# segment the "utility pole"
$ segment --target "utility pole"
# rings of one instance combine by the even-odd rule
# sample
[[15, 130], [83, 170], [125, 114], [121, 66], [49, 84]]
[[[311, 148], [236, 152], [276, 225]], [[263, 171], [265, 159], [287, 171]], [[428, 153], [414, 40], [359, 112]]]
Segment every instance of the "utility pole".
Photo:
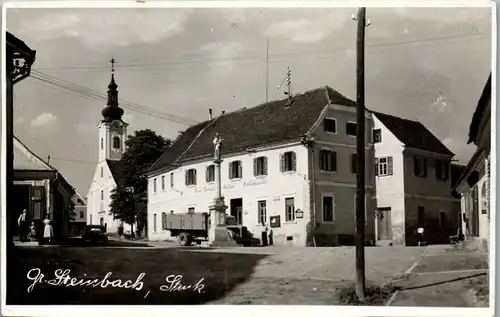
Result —
[[365, 229], [365, 104], [365, 81], [364, 77], [365, 71], [365, 40], [366, 14], [366, 8], [363, 7], [358, 9], [357, 16], [352, 18], [357, 22], [357, 44], [356, 48], [357, 54], [357, 63], [356, 67], [357, 79], [357, 101], [356, 114], [357, 128], [356, 132], [357, 148], [357, 172], [356, 177], [357, 181], [356, 202], [356, 295], [360, 301], [365, 301], [365, 256], [364, 251]]
[[266, 104], [268, 101], [268, 94], [269, 76], [269, 38], [267, 38], [266, 41], [266, 79], [265, 83], [266, 85], [265, 89], [266, 95]]

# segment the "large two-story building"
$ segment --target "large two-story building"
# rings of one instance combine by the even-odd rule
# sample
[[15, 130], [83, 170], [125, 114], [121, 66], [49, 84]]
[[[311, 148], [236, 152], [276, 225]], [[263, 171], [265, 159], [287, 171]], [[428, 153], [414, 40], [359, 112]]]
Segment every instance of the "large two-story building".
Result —
[[374, 121], [374, 140], [375, 154], [377, 199], [378, 215], [376, 223], [377, 238], [381, 244], [385, 242], [398, 244], [413, 245], [417, 244], [416, 230], [420, 227], [424, 228], [427, 241], [431, 243], [446, 243], [450, 235], [454, 235], [460, 224], [460, 200], [452, 196], [451, 169], [451, 160], [455, 155], [421, 123], [373, 111]]
[[[355, 224], [356, 172], [356, 112], [355, 103], [329, 87], [323, 87], [284, 99], [221, 115], [187, 129], [151, 168], [148, 174], [148, 240], [165, 240], [171, 237], [165, 226], [166, 213], [197, 213], [206, 212], [215, 195], [213, 155], [214, 147], [212, 141], [217, 132], [224, 138], [221, 149], [222, 160], [221, 169], [222, 194], [228, 207], [228, 212], [258, 238], [266, 227], [271, 230], [275, 244], [299, 245], [354, 244]], [[366, 240], [374, 240], [375, 183], [374, 164], [366, 164]], [[374, 151], [372, 141], [373, 120], [370, 113], [366, 111], [366, 162], [374, 162]]]

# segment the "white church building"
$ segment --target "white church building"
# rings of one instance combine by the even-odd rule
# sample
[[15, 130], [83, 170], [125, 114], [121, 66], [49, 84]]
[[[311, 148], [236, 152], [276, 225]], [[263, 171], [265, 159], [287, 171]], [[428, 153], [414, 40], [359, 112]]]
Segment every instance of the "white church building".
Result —
[[116, 232], [121, 220], [115, 220], [113, 216], [109, 214], [111, 199], [111, 192], [116, 186], [121, 176], [122, 168], [120, 160], [125, 150], [125, 143], [127, 136], [127, 130], [128, 124], [121, 119], [125, 111], [118, 104], [118, 93], [113, 71], [110, 84], [108, 86], [108, 97], [107, 106], [101, 111], [103, 119], [98, 122], [98, 140], [99, 154], [98, 161], [87, 197], [87, 224], [92, 225], [103, 225], [107, 227], [107, 232], [111, 233]]

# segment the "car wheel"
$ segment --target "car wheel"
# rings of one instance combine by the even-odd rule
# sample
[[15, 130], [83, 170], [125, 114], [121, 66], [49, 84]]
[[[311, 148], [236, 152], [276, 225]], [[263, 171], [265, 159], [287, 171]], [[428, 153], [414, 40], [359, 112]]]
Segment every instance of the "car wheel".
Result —
[[183, 232], [183, 233], [180, 234], [178, 240], [179, 238], [179, 242], [180, 246], [190, 246], [192, 241], [192, 237], [191, 234]]

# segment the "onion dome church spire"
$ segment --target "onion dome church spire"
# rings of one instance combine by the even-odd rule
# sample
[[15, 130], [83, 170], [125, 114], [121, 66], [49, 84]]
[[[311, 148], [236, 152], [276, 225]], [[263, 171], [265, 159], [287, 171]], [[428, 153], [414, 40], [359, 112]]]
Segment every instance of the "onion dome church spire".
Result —
[[122, 117], [124, 113], [123, 109], [119, 107], [118, 102], [118, 94], [117, 85], [114, 78], [114, 68], [115, 60], [113, 57], [110, 62], [111, 62], [111, 80], [108, 86], [108, 94], [107, 107], [104, 108], [101, 113], [104, 118], [104, 121], [122, 120]]

